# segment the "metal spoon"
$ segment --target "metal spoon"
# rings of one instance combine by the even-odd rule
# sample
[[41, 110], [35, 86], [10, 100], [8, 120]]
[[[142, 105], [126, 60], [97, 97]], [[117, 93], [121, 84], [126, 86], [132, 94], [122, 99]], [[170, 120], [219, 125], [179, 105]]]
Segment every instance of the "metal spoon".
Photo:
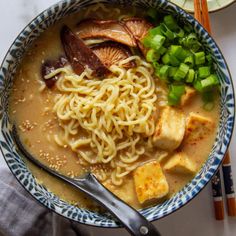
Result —
[[85, 193], [92, 198], [97, 202], [104, 207], [119, 220], [130, 233], [131, 235], [138, 236], [161, 236], [157, 229], [144, 217], [137, 211], [118, 198], [101, 184], [92, 173], [89, 173], [80, 178], [71, 178], [61, 174], [57, 172], [46, 166], [32, 156], [26, 149], [22, 143], [18, 135], [17, 130], [14, 124], [12, 130], [14, 140], [15, 140], [17, 146], [24, 156], [37, 166], [41, 168], [52, 175], [72, 185], [78, 189]]

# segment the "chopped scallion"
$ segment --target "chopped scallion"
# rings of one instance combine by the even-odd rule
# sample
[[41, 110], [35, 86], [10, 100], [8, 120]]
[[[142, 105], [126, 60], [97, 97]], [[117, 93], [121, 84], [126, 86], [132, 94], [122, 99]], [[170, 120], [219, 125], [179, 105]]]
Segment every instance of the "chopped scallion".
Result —
[[183, 46], [177, 45], [171, 45], [170, 48], [170, 54], [174, 55], [176, 58], [182, 62], [185, 60], [185, 59], [189, 54], [186, 50], [181, 47]]
[[160, 54], [156, 53], [158, 52], [153, 49], [149, 49], [146, 55], [146, 59], [149, 63], [150, 62], [158, 61], [160, 57]]
[[167, 80], [168, 78], [168, 72], [170, 67], [167, 65], [165, 65], [161, 67], [159, 71], [159, 75], [162, 80]]
[[159, 35], [163, 35], [162, 32], [162, 27], [160, 26], [156, 26], [158, 27], [153, 28], [148, 31], [148, 35], [154, 37], [152, 36]]
[[207, 77], [211, 74], [211, 68], [208, 66], [202, 66], [204, 67], [199, 67], [198, 70], [198, 77], [201, 79], [203, 79]]
[[187, 74], [189, 70], [189, 66], [183, 63], [181, 63], [174, 76], [173, 79], [177, 81], [183, 81]]
[[170, 67], [169, 70], [169, 77], [172, 77], [170, 78], [174, 77], [175, 74], [178, 68], [176, 67]]
[[179, 66], [180, 65], [180, 61], [173, 55], [170, 54], [169, 57], [170, 55], [170, 64], [173, 66]]
[[205, 63], [205, 54], [202, 50], [201, 52], [197, 52], [194, 54], [195, 58], [195, 64], [197, 65], [201, 65]]
[[165, 24], [161, 24], [162, 30], [162, 34], [166, 36], [168, 39], [173, 40], [175, 37], [175, 33], [170, 30]]
[[189, 83], [193, 83], [194, 79], [194, 75], [195, 73], [193, 69], [189, 69], [186, 79], [186, 82]]
[[172, 86], [171, 84], [169, 88], [168, 101], [169, 105], [177, 105], [180, 101], [181, 97], [185, 92], [185, 86], [182, 84], [172, 84]]
[[169, 53], [166, 53], [162, 58], [163, 65], [164, 64], [169, 65], [170, 63], [170, 57]]
[[189, 55], [191, 56], [186, 57], [184, 61], [184, 63], [188, 65], [188, 66], [192, 68], [194, 65], [194, 60], [193, 55]]
[[209, 76], [208, 77], [200, 81], [201, 85], [203, 90], [206, 90], [213, 87], [214, 86], [218, 84], [218, 79], [216, 75], [213, 74]]
[[150, 42], [150, 47], [157, 50], [162, 46], [166, 38], [164, 36], [160, 35], [155, 35], [152, 39], [151, 44]]
[[202, 92], [203, 90], [201, 82], [199, 80], [195, 80], [194, 84], [194, 88], [199, 92]]
[[174, 30], [178, 29], [178, 25], [176, 21], [173, 17], [172, 15], [166, 15], [164, 18], [164, 22], [166, 25], [170, 30]]

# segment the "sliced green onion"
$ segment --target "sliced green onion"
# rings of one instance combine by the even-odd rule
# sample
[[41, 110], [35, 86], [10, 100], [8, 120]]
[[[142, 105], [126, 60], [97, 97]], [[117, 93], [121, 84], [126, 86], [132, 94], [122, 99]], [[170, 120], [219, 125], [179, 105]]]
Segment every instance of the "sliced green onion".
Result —
[[169, 70], [169, 77], [174, 77], [175, 74], [178, 68], [176, 67], [170, 67]]
[[180, 101], [180, 98], [173, 93], [169, 92], [168, 97], [168, 104], [172, 106], [178, 105]]
[[[194, 88], [199, 92], [202, 92], [203, 90], [201, 82], [199, 80], [195, 80], [194, 84]], [[195, 72], [195, 74], [196, 74], [196, 73]]]
[[205, 54], [202, 50], [201, 52], [198, 52], [194, 53], [195, 60], [195, 64], [197, 65], [201, 65], [205, 63]]
[[184, 61], [184, 63], [188, 65], [188, 66], [192, 68], [194, 65], [194, 59], [193, 55], [189, 55], [191, 56], [186, 57]]
[[185, 37], [186, 38], [180, 39], [180, 44], [184, 45], [187, 48], [194, 52], [198, 51], [201, 47], [201, 45], [198, 41], [197, 37], [195, 33], [190, 33], [190, 34]]
[[148, 48], [151, 48], [153, 36], [152, 36], [148, 34], [142, 39], [142, 41], [143, 45]]
[[160, 35], [155, 35], [152, 39], [151, 44], [150, 42], [151, 48], [152, 48], [156, 50], [158, 50], [163, 44], [166, 38], [164, 36]]
[[146, 55], [146, 59], [149, 63], [150, 62], [158, 61], [160, 57], [160, 54], [156, 51], [153, 49], [149, 49]]
[[178, 25], [176, 21], [173, 17], [172, 15], [168, 15], [164, 17], [164, 22], [166, 25], [170, 30], [174, 30], [178, 29]]
[[168, 97], [168, 101], [169, 105], [175, 105], [179, 104], [181, 97], [185, 92], [185, 86], [182, 84], [173, 84], [171, 85], [170, 85]]
[[[188, 25], [179, 25], [172, 15], [164, 16], [163, 20], [157, 27], [150, 29], [146, 36], [142, 41], [145, 47], [149, 49], [146, 55], [146, 60], [152, 63], [155, 70], [155, 75], [166, 82], [169, 86], [168, 101], [170, 105], [178, 105], [184, 90], [185, 90], [184, 85], [193, 86], [196, 90], [202, 94], [205, 109], [208, 110], [213, 109], [214, 104], [213, 103], [213, 92], [218, 88], [219, 80], [216, 74], [210, 74], [214, 69], [213, 60], [210, 53], [204, 50], [204, 48], [197, 36], [193, 31], [192, 26]], [[156, 22], [156, 19], [160, 17], [154, 9], [149, 9], [147, 14], [151, 21]]]
[[157, 70], [158, 69], [161, 67], [159, 63], [157, 61], [153, 61], [152, 63], [154, 68]]
[[159, 75], [162, 80], [167, 80], [168, 78], [168, 74], [170, 66], [166, 65], [165, 65], [161, 67], [160, 66]]
[[169, 65], [170, 63], [170, 57], [169, 53], [166, 53], [162, 58], [163, 65], [164, 64]]
[[160, 26], [156, 26], [158, 27], [153, 28], [148, 31], [148, 35], [152, 36], [159, 35], [163, 35], [162, 31], [162, 27]]
[[199, 67], [198, 70], [198, 77], [201, 79], [203, 79], [209, 76], [210, 76], [211, 72], [211, 68], [208, 66], [202, 66], [204, 67]]
[[179, 27], [178, 30], [177, 34], [176, 32], [177, 37], [182, 38], [183, 38], [185, 34], [184, 30]]
[[206, 55], [206, 60], [207, 60], [209, 65], [211, 65], [213, 61], [212, 56], [209, 54]]
[[162, 47], [159, 48], [158, 51], [160, 54], [160, 55], [164, 55], [162, 54], [166, 53], [167, 49], [166, 48], [162, 46]]
[[168, 39], [173, 40], [175, 37], [175, 33], [170, 30], [165, 24], [161, 24], [162, 30], [162, 34], [166, 36]]
[[183, 63], [181, 63], [174, 76], [173, 79], [177, 81], [183, 81], [187, 74], [189, 70], [189, 66]]
[[195, 73], [193, 69], [189, 69], [186, 79], [186, 82], [189, 83], [193, 83], [194, 79], [194, 77]]
[[206, 90], [213, 87], [214, 86], [218, 84], [218, 77], [215, 75], [213, 74], [204, 79], [200, 82], [203, 89], [204, 90]]
[[179, 66], [180, 65], [180, 61], [173, 55], [170, 54], [169, 57], [170, 55], [170, 64], [173, 66]]
[[185, 59], [189, 54], [189, 52], [188, 52], [179, 45], [171, 45], [170, 47], [170, 51], [169, 53], [173, 55], [179, 60], [180, 60], [182, 63]]

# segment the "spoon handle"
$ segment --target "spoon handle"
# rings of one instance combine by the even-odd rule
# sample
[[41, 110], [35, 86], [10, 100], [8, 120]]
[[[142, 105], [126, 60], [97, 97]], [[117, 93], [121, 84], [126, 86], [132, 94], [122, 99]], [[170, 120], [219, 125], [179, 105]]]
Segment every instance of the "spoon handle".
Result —
[[139, 236], [160, 236], [160, 234], [154, 226], [144, 217], [137, 211], [118, 198], [101, 184], [96, 178], [93, 174], [89, 173], [82, 179], [73, 179], [72, 184], [87, 194], [106, 208], [110, 212], [119, 219], [119, 221], [123, 223], [124, 227], [132, 234], [130, 235]]
[[83, 192], [87, 194], [92, 198], [103, 206], [121, 222], [124, 226], [132, 235], [137, 236], [160, 236], [160, 234], [150, 222], [145, 218], [137, 211], [128, 205], [118, 198], [101, 184], [96, 178], [93, 174], [89, 173], [82, 178], [73, 179], [67, 176], [61, 174], [55, 171], [43, 164], [32, 156], [26, 149], [22, 143], [19, 137], [15, 126], [13, 126], [12, 131], [13, 136], [17, 145], [17, 146], [24, 156], [36, 165], [52, 175], [72, 185]]

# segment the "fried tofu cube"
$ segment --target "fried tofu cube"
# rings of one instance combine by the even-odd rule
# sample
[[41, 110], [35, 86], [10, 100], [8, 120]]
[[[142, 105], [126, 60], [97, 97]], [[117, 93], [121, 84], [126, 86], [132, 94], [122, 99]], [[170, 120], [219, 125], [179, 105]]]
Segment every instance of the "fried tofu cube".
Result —
[[195, 113], [191, 112], [187, 120], [185, 138], [185, 143], [193, 144], [200, 140], [204, 139], [206, 137], [212, 132], [214, 131], [215, 126], [215, 122], [210, 118], [199, 115]]
[[186, 86], [185, 89], [185, 94], [182, 95], [180, 103], [181, 106], [184, 106], [190, 102], [191, 102], [192, 98], [196, 95], [196, 90], [193, 88], [189, 86]]
[[176, 149], [181, 143], [183, 139], [185, 131], [185, 116], [182, 111], [168, 106], [163, 109], [161, 113], [160, 118], [157, 124], [155, 134], [154, 132], [153, 140], [153, 144], [161, 149], [172, 150]]
[[196, 173], [197, 169], [195, 163], [190, 160], [187, 155], [183, 152], [179, 152], [177, 153], [176, 153], [171, 157], [170, 158], [165, 164], [163, 168], [164, 168], [164, 170], [176, 173], [187, 174], [192, 174]]
[[169, 186], [167, 182], [166, 178], [159, 163], [157, 161], [153, 161], [145, 164], [137, 168], [134, 172], [134, 180], [135, 188], [138, 200], [141, 204], [148, 200], [157, 199], [161, 198], [168, 194], [169, 190]]

